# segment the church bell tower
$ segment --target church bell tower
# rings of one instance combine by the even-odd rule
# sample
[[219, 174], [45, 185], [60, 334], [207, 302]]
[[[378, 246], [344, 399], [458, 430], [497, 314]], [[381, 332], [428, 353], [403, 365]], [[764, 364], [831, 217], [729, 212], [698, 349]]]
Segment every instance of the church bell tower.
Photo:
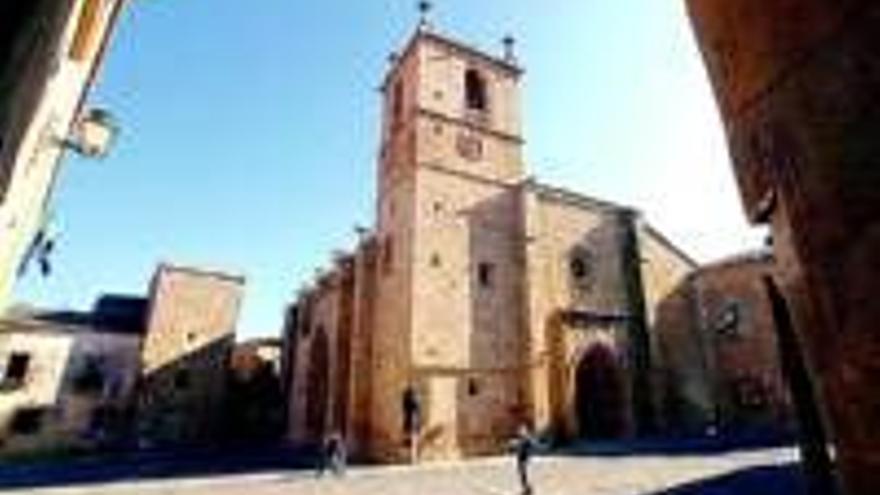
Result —
[[[397, 396], [414, 388], [423, 405], [423, 427], [438, 432], [423, 446], [425, 457], [444, 457], [465, 450], [486, 450], [486, 431], [513, 430], [521, 418], [520, 362], [523, 340], [520, 314], [521, 242], [520, 187], [524, 177], [519, 89], [522, 72], [515, 58], [513, 38], [505, 38], [497, 56], [438, 33], [427, 20], [428, 3], [422, 2], [422, 20], [403, 51], [390, 57], [390, 68], [382, 84], [383, 111], [377, 183], [378, 187], [376, 231], [381, 273], [376, 328], [386, 336], [381, 338], [384, 358], [395, 364], [378, 370], [379, 402], [393, 405], [376, 415], [400, 421]], [[399, 434], [399, 425], [388, 425], [385, 435]]]

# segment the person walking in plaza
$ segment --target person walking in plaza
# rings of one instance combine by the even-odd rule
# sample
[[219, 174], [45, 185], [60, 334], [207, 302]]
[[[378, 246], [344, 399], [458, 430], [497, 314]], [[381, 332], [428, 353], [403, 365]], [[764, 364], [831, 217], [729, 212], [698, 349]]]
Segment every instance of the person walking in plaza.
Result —
[[421, 420], [421, 406], [415, 389], [411, 385], [404, 390], [402, 397], [402, 404], [403, 428], [409, 448], [410, 463], [415, 464], [418, 459], [418, 443]]
[[322, 477], [325, 471], [329, 468], [334, 475], [338, 477], [344, 476], [345, 472], [347, 458], [345, 443], [341, 436], [338, 432], [334, 432], [326, 438], [321, 449], [317, 476]]
[[538, 442], [528, 425], [524, 423], [519, 427], [516, 437], [511, 442], [512, 449], [516, 459], [517, 470], [521, 488], [522, 495], [532, 495], [533, 489], [529, 475], [529, 469], [531, 458], [538, 446]]

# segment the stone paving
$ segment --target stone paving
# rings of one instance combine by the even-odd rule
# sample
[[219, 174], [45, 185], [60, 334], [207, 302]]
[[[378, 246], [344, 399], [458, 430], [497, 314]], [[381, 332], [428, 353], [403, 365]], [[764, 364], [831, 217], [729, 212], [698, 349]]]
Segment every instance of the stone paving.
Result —
[[[800, 493], [797, 487], [796, 451], [785, 447], [720, 454], [650, 456], [557, 456], [537, 458], [533, 467], [535, 495], [567, 495], [580, 494], [613, 495], [721, 494], [734, 493], [787, 495]], [[362, 467], [350, 469], [344, 478], [325, 477], [318, 480], [310, 471], [275, 471], [266, 473], [162, 480], [130, 481], [62, 488], [18, 489], [6, 493], [85, 495], [230, 495], [237, 494], [252, 495], [311, 494], [334, 495], [514, 495], [519, 493], [512, 460], [508, 458], [489, 458], [464, 462], [410, 466]], [[739, 477], [767, 470], [777, 474], [736, 481]]]

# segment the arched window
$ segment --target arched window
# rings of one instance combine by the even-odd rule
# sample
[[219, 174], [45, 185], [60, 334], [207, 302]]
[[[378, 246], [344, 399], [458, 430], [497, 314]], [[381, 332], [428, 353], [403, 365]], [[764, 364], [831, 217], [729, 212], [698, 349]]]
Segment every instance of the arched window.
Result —
[[572, 251], [569, 258], [569, 270], [571, 279], [575, 288], [581, 291], [586, 291], [591, 289], [594, 281], [595, 263], [595, 259], [593, 253], [589, 250], [581, 246], [576, 246]]
[[465, 73], [465, 98], [466, 108], [470, 110], [485, 111], [488, 109], [488, 103], [486, 82], [482, 75], [475, 69], [468, 69]]

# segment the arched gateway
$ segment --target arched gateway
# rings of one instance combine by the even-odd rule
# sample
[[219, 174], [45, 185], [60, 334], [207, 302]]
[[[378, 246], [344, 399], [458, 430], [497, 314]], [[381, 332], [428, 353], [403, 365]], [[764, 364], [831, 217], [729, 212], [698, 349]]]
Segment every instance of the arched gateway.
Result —
[[575, 371], [575, 399], [574, 403], [579, 435], [586, 438], [610, 439], [622, 436], [625, 431], [625, 419], [626, 401], [623, 374], [615, 352], [607, 345], [594, 345], [585, 351]]

